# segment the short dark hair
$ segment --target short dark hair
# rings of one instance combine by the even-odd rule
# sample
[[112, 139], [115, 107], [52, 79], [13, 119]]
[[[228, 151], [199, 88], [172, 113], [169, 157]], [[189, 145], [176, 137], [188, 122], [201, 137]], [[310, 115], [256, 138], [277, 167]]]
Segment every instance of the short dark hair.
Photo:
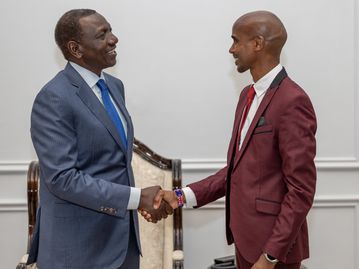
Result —
[[82, 17], [85, 17], [96, 13], [96, 11], [91, 9], [75, 9], [68, 11], [64, 14], [61, 17], [58, 21], [55, 28], [55, 40], [58, 46], [61, 50], [64, 56], [68, 61], [70, 54], [67, 48], [67, 43], [72, 40], [79, 41], [81, 38], [81, 29], [79, 21]]

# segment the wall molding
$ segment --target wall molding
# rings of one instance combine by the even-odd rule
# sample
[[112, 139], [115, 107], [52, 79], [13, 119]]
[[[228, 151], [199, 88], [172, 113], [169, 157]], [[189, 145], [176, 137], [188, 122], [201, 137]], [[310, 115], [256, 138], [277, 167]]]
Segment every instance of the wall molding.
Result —
[[[359, 195], [319, 195], [314, 198], [314, 202], [313, 206], [314, 208], [335, 207], [357, 207], [359, 211]], [[27, 212], [27, 204], [26, 200], [13, 200], [7, 199], [9, 200], [0, 200], [0, 212]], [[222, 198], [196, 210], [219, 209], [225, 209], [225, 202], [224, 198]], [[193, 208], [184, 208], [184, 210], [193, 210]]]
[[[321, 158], [317, 158], [315, 161], [316, 166], [318, 171], [331, 170], [359, 170], [359, 160], [355, 157], [323, 157]], [[222, 168], [226, 165], [226, 159], [206, 159], [202, 158], [200, 159], [182, 159], [182, 167], [184, 172], [197, 172], [212, 171], [216, 171]]]
[[[184, 172], [207, 172], [216, 171], [222, 168], [226, 165], [226, 160], [222, 158], [206, 158], [188, 159], [184, 158], [186, 159], [182, 159], [182, 167]], [[315, 159], [316, 166], [318, 171], [323, 170], [359, 170], [359, 162], [358, 158], [354, 157], [323, 157]], [[0, 161], [0, 174], [11, 173], [22, 173], [27, 172], [29, 163], [32, 161], [28, 160], [28, 161], [23, 160], [21, 161]]]
[[8, 199], [10, 200], [0, 200], [0, 213], [5, 212], [26, 212], [28, 211], [27, 202], [26, 200], [12, 200]]
[[[352, 207], [357, 208], [359, 212], [359, 195], [319, 195], [314, 198], [313, 208], [321, 208]], [[224, 209], [225, 207], [225, 202], [224, 197], [213, 202], [198, 209], [190, 208], [183, 208], [186, 210], [201, 210]]]
[[5, 173], [14, 173], [27, 172], [28, 168], [29, 165], [31, 161], [0, 161], [0, 174]]

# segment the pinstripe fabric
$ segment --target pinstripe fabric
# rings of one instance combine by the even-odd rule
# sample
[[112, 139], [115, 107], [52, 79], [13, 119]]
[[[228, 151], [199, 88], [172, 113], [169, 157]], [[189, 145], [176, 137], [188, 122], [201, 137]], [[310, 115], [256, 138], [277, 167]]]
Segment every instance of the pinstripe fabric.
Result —
[[139, 249], [138, 224], [137, 214], [131, 214], [127, 209], [131, 186], [135, 185], [131, 166], [133, 137], [133, 128], [131, 119], [125, 107], [123, 86], [121, 81], [109, 75], [104, 74], [113, 98], [125, 118], [128, 128], [128, 148], [124, 147], [115, 126], [100, 102], [78, 73], [68, 64], [64, 70], [60, 72], [48, 83], [41, 90], [35, 99], [31, 116], [31, 136], [40, 164], [40, 206], [33, 244], [30, 253], [29, 262], [37, 260], [39, 268], [65, 269], [91, 269], [118, 269], [126, 257], [129, 237], [130, 219], [133, 218], [134, 238]]

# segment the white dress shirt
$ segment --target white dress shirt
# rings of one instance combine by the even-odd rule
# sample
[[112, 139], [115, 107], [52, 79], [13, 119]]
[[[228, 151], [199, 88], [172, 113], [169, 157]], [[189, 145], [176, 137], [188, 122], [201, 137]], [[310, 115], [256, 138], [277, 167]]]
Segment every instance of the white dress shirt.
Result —
[[[100, 77], [91, 71], [73, 62], [69, 62], [73, 68], [77, 71], [91, 89], [98, 99], [103, 106], [103, 102], [100, 88], [96, 84], [100, 78], [106, 82], [105, 78], [102, 71]], [[141, 188], [130, 187], [130, 196], [129, 201], [127, 207], [128, 210], [133, 210], [138, 208], [140, 200], [141, 192]], [[111, 101], [115, 107], [118, 114], [122, 122], [124, 129], [127, 138], [127, 123], [124, 116], [114, 101], [110, 93]]]
[[[255, 83], [253, 84], [255, 91], [255, 95], [244, 124], [241, 133], [241, 140], [239, 146], [239, 150], [240, 148], [249, 128], [251, 123], [264, 96], [267, 90], [275, 78], [282, 69], [283, 68], [281, 64], [279, 64], [275, 67]], [[188, 186], [182, 189], [184, 193], [186, 200], [186, 207], [192, 207], [197, 205], [197, 201], [194, 192]]]
[[263, 98], [264, 97], [267, 90], [275, 78], [282, 69], [283, 68], [281, 64], [278, 64], [278, 65], [260, 79], [255, 83], [253, 85], [256, 93], [254, 97], [253, 101], [251, 105], [246, 119], [244, 124], [240, 135], [241, 139], [239, 145], [239, 149], [240, 149], [251, 123]]

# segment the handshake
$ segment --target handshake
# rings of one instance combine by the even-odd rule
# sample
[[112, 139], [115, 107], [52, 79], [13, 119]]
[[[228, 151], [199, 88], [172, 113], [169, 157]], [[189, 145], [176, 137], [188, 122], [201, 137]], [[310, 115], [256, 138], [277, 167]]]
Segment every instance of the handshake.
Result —
[[179, 201], [175, 192], [176, 191], [172, 191], [162, 190], [160, 186], [150, 186], [152, 187], [142, 188], [141, 193], [140, 203], [138, 209], [139, 213], [149, 222], [156, 223], [160, 220], [168, 216], [173, 214], [173, 210], [179, 207]]

